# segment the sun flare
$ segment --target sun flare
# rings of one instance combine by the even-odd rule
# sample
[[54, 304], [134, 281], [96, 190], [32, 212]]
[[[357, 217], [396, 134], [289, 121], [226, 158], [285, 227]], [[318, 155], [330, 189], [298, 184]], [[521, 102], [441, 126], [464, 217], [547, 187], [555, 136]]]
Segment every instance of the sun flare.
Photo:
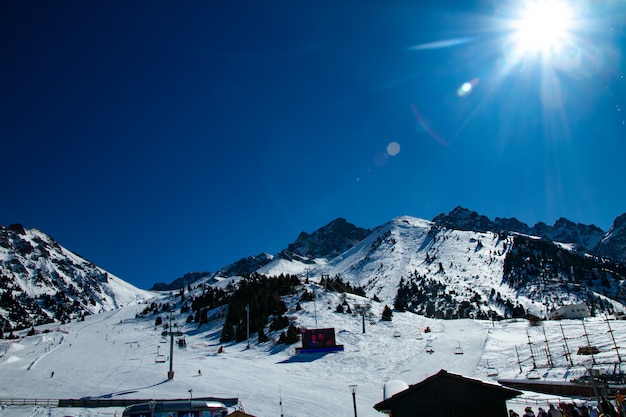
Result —
[[573, 11], [568, 3], [563, 0], [537, 0], [525, 2], [513, 24], [513, 36], [515, 47], [520, 55], [529, 54], [556, 52], [568, 41], [573, 24]]

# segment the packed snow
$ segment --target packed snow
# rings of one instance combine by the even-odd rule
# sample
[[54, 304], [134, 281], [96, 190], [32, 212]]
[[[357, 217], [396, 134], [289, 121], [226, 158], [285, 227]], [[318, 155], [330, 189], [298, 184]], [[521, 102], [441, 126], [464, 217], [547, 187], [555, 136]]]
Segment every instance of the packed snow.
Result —
[[[593, 358], [599, 363], [615, 363], [620, 352], [615, 346], [626, 346], [626, 321], [593, 318], [582, 320], [545, 321], [539, 326], [530, 326], [527, 321], [434, 320], [410, 313], [394, 312], [392, 322], [380, 321], [383, 305], [355, 296], [319, 292], [316, 301], [301, 303], [302, 311], [291, 310], [287, 316], [302, 328], [335, 328], [337, 344], [344, 344], [345, 351], [316, 355], [295, 355], [297, 344], [286, 346], [268, 342], [259, 345], [252, 334], [249, 349], [246, 342], [221, 344], [219, 340], [222, 321], [218, 320], [199, 328], [194, 323], [183, 324], [187, 315], [174, 317], [187, 339], [186, 349], [175, 346], [173, 359], [174, 379], [168, 380], [169, 363], [156, 363], [157, 355], [169, 356], [169, 343], [164, 343], [161, 325], [156, 329], [154, 317], [136, 318], [146, 305], [134, 305], [87, 317], [85, 321], [39, 328], [40, 333], [12, 341], [0, 340], [0, 398], [127, 398], [158, 399], [210, 397], [238, 398], [247, 413], [257, 416], [310, 416], [331, 415], [349, 417], [353, 415], [352, 396], [348, 385], [357, 384], [356, 400], [359, 417], [382, 416], [372, 406], [383, 399], [383, 386], [386, 381], [399, 381], [415, 384], [443, 369], [453, 373], [492, 382], [499, 378], [522, 378], [532, 371], [540, 378], [564, 380], [586, 372], [582, 364], [591, 357], [575, 355], [579, 346], [588, 346], [587, 338], [602, 351]], [[75, 409], [5, 406], [0, 408], [0, 417], [17, 417], [110, 416], [121, 412], [122, 408]], [[364, 333], [362, 316], [335, 312], [336, 307], [346, 297], [350, 305], [370, 303], [370, 315], [366, 317]], [[537, 399], [547, 405], [546, 396], [526, 392], [523, 399], [508, 404], [521, 415], [524, 403]], [[529, 342], [533, 347], [535, 364], [538, 369], [533, 370]], [[548, 368], [548, 351], [554, 367]], [[572, 365], [565, 353], [571, 351]]]

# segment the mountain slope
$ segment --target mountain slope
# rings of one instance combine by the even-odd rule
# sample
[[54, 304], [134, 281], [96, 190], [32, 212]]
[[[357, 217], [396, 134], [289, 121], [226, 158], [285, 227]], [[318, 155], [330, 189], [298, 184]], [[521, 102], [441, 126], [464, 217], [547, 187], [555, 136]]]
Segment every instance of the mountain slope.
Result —
[[503, 231], [497, 233], [489, 230], [498, 226], [486, 218], [462, 209], [456, 209], [456, 213], [434, 219], [442, 224], [406, 216], [399, 217], [376, 229], [359, 242], [335, 258], [277, 259], [264, 266], [259, 272], [270, 275], [285, 273], [305, 275], [313, 277], [337, 276], [353, 285], [363, 287], [369, 297], [376, 297], [400, 310], [408, 310], [431, 317], [452, 318], [522, 317], [528, 312], [543, 318], [551, 310], [565, 304], [587, 302], [594, 311], [622, 311], [626, 302], [626, 269], [622, 263], [590, 256], [577, 250], [578, 244], [564, 244], [534, 237]]
[[26, 230], [20, 225], [12, 225], [5, 227], [0, 225], [0, 330], [20, 329], [56, 320], [64, 321], [79, 318], [85, 315], [116, 309], [122, 306], [140, 302], [153, 297], [153, 293], [139, 289], [100, 268], [59, 245], [54, 239], [35, 229]]
[[[277, 345], [272, 341], [257, 343], [256, 335], [251, 335], [249, 349], [246, 342], [221, 344], [218, 337], [224, 320], [216, 320], [200, 327], [186, 322], [178, 297], [162, 298], [161, 303], [175, 306], [174, 320], [186, 337], [187, 346], [173, 349], [174, 380], [167, 380], [168, 363], [156, 363], [157, 354], [167, 354], [168, 344], [161, 343], [164, 326], [155, 326], [154, 317], [137, 318], [143, 306], [131, 306], [87, 317], [84, 322], [42, 326], [37, 334], [11, 341], [0, 339], [1, 398], [74, 398], [111, 399], [156, 398], [238, 397], [247, 413], [258, 416], [284, 415], [288, 416], [353, 415], [353, 404], [348, 384], [358, 384], [355, 400], [359, 417], [383, 417], [372, 406], [383, 399], [383, 384], [390, 380], [402, 380], [412, 385], [443, 369], [466, 376], [493, 382], [498, 378], [522, 378], [530, 375], [547, 381], [575, 379], [588, 372], [582, 364], [590, 357], [574, 354], [587, 335], [601, 352], [595, 356], [597, 372], [609, 373], [614, 371], [617, 358], [615, 346], [626, 346], [626, 321], [616, 320], [609, 323], [599, 318], [580, 320], [547, 321], [541, 326], [529, 326], [525, 320], [486, 321], [472, 320], [436, 320], [406, 312], [395, 312], [391, 322], [380, 321], [382, 304], [371, 301], [371, 313], [363, 333], [360, 316], [335, 312], [332, 307], [344, 301], [353, 307], [368, 301], [361, 297], [323, 292], [313, 301], [300, 303], [301, 309], [296, 308], [297, 295], [285, 298], [291, 322], [302, 328], [334, 328], [338, 344], [344, 345], [345, 351], [323, 355], [294, 355], [294, 345]], [[0, 407], [0, 417], [37, 416], [59, 417], [74, 416], [110, 417], [121, 409], [82, 409]], [[534, 408], [549, 400], [543, 395], [528, 394]], [[524, 401], [507, 404], [519, 413], [524, 410]], [[427, 346], [433, 347], [433, 353], [427, 353]], [[464, 354], [456, 353], [459, 346]]]
[[617, 260], [626, 261], [626, 212], [616, 218], [613, 225], [593, 250], [601, 256], [605, 256]]

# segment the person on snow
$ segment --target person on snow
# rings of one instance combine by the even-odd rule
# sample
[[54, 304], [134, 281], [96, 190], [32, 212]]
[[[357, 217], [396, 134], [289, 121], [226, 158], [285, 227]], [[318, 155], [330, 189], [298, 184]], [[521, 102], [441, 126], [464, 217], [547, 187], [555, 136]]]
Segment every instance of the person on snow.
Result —
[[549, 417], [549, 414], [541, 407], [539, 407], [538, 410], [537, 417]]
[[510, 409], [509, 412], [509, 417], [519, 417], [519, 414], [514, 411], [515, 410]]
[[530, 406], [527, 406], [525, 409], [524, 417], [535, 417], [535, 414]]
[[555, 407], [554, 404], [549, 404], [549, 408], [548, 413], [550, 417], [561, 417], [563, 416], [562, 412]]

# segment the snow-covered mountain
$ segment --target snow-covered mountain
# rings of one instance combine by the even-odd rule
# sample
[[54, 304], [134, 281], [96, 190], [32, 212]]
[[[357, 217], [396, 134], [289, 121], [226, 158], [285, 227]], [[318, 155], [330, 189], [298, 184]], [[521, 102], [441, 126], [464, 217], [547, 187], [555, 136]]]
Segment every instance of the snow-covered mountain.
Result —
[[113, 310], [123, 306], [140, 302], [153, 297], [154, 293], [139, 289], [102, 269], [63, 247], [49, 236], [36, 229], [27, 230], [17, 223], [6, 227], [0, 225], [0, 329], [19, 329], [54, 321], [63, 321], [79, 318], [91, 314]]
[[[528, 313], [543, 317], [551, 310], [565, 304], [585, 302], [595, 311], [622, 311], [626, 302], [626, 270], [619, 247], [626, 234], [626, 227], [618, 219], [615, 226], [606, 234], [596, 227], [577, 224], [560, 218], [553, 227], [540, 223], [531, 228], [514, 219], [497, 219], [493, 221], [472, 211], [458, 207], [447, 214], [442, 214], [429, 221], [408, 216], [399, 217], [373, 230], [361, 229], [340, 218], [310, 235], [303, 232], [294, 243], [274, 257], [265, 257], [263, 263], [239, 262], [235, 264], [246, 268], [225, 267], [214, 276], [229, 277], [224, 272], [246, 275], [255, 272], [267, 275], [294, 274], [313, 277], [336, 276], [353, 285], [363, 287], [368, 296], [378, 298], [401, 310], [407, 309], [431, 317], [455, 318], [470, 317], [521, 317]], [[587, 248], [603, 245], [605, 253], [616, 254], [615, 258], [600, 258]], [[318, 248], [334, 248], [322, 252]], [[332, 230], [342, 230], [338, 235]]]
[[600, 255], [619, 260], [626, 261], [626, 212], [616, 218], [613, 225], [610, 229], [604, 236], [594, 249], [594, 251]]
[[[540, 221], [532, 227], [514, 218], [505, 219], [497, 217], [493, 222], [485, 216], [461, 207], [457, 207], [449, 213], [437, 216], [432, 220], [439, 225], [453, 229], [482, 232], [489, 231], [499, 233], [513, 232], [546, 238], [554, 242], [577, 244], [583, 250], [592, 253], [600, 241], [606, 237], [606, 232], [594, 225], [586, 225], [572, 222], [564, 218], [558, 219], [552, 227]], [[622, 251], [621, 256], [615, 259], [626, 260], [626, 252]]]
[[[625, 303], [626, 214], [617, 218], [612, 228], [606, 233], [594, 226], [585, 226], [560, 218], [553, 227], [540, 223], [531, 228], [516, 219], [491, 219], [458, 206], [448, 214], [443, 213], [430, 221], [407, 216], [399, 217], [373, 229], [360, 228], [340, 218], [311, 233], [302, 232], [295, 241], [275, 255], [264, 253], [243, 258], [213, 273], [199, 272], [189, 273], [169, 284], [157, 283], [152, 289], [175, 290], [196, 282], [216, 282], [221, 279], [258, 273], [269, 275], [294, 274], [318, 279], [322, 276], [339, 277], [351, 285], [363, 288], [368, 296], [378, 298], [400, 310], [406, 309], [432, 317], [492, 317], [522, 316], [529, 312], [542, 317], [551, 309], [564, 304], [585, 301], [595, 310], [606, 311], [622, 310]], [[3, 328], [22, 328], [56, 319], [64, 320], [114, 308], [149, 298], [152, 294], [134, 287], [62, 247], [50, 237], [37, 230], [26, 230], [19, 224], [0, 228], [0, 323]]]

